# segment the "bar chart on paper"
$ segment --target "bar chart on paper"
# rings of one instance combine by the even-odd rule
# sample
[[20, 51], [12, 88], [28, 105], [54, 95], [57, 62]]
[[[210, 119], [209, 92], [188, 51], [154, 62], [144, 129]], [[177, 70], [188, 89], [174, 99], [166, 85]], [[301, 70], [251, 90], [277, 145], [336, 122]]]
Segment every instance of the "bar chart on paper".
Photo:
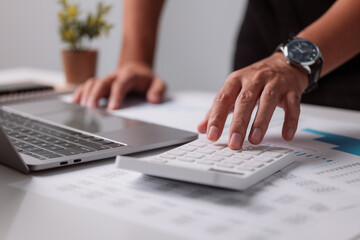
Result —
[[[334, 191], [334, 190], [346, 188], [351, 191], [357, 192], [360, 186], [360, 139], [353, 137], [346, 136], [341, 134], [318, 130], [314, 128], [305, 128], [301, 130], [305, 134], [310, 133], [313, 151], [309, 149], [300, 149], [294, 152], [299, 161], [305, 163], [307, 167], [307, 172], [311, 168], [313, 172], [312, 173], [317, 180], [322, 179], [328, 182], [332, 187], [327, 187], [326, 189]], [[329, 149], [323, 151], [324, 144]], [[319, 149], [323, 149], [320, 152]]]
[[314, 139], [314, 140], [318, 141], [335, 145], [337, 145], [338, 146], [331, 149], [342, 151], [343, 152], [360, 156], [360, 139], [344, 136], [336, 134], [320, 131], [309, 128], [305, 128], [304, 131], [320, 135], [322, 136]]
[[[315, 130], [315, 129], [308, 128], [303, 130], [306, 132], [313, 133], [321, 136], [314, 138], [314, 140], [317, 141], [334, 145], [331, 149], [337, 151], [343, 152], [348, 154], [346, 159], [341, 159], [338, 164], [322, 169], [315, 171], [315, 174], [319, 176], [325, 177], [334, 181], [340, 182], [346, 185], [353, 187], [360, 187], [360, 139], [327, 132]], [[325, 158], [326, 162], [333, 161], [333, 160]]]

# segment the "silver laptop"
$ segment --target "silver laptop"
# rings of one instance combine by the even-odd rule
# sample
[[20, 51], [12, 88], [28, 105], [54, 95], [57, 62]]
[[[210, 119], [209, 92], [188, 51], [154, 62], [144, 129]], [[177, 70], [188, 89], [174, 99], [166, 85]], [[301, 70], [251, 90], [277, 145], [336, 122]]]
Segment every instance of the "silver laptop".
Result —
[[197, 138], [196, 133], [181, 130], [145, 122], [110, 115], [104, 109], [92, 109], [84, 108], [78, 105], [66, 103], [57, 99], [44, 100], [17, 104], [0, 107], [0, 163], [24, 172], [34, 171], [81, 163], [144, 151], [191, 141]]

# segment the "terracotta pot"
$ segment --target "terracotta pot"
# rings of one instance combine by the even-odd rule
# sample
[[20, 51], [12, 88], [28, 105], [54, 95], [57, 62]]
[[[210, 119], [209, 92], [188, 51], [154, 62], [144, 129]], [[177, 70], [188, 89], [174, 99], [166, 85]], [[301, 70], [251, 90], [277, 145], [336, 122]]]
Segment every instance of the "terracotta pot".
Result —
[[93, 50], [85, 50], [77, 51], [64, 50], [62, 53], [62, 58], [63, 66], [67, 83], [72, 84], [76, 84], [76, 85], [80, 84], [84, 82], [88, 79], [95, 76], [96, 72], [97, 51]]

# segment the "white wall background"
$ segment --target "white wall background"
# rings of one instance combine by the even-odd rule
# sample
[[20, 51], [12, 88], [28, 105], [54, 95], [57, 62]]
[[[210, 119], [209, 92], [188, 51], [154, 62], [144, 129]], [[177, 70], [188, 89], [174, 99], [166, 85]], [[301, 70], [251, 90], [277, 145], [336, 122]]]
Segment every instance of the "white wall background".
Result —
[[[247, 0], [168, 0], [163, 13], [158, 41], [157, 55], [155, 70], [168, 84], [171, 90], [186, 89], [218, 90], [231, 70], [235, 40], [244, 12]], [[60, 55], [61, 49], [65, 47], [60, 41], [58, 33], [58, 25], [57, 14], [59, 7], [57, 0], [1, 0], [0, 5], [0, 69], [19, 67], [30, 67], [55, 70], [62, 70]], [[98, 76], [104, 76], [116, 68], [121, 43], [122, 21], [122, 0], [102, 0], [113, 5], [112, 11], [108, 18], [109, 22], [116, 23], [108, 38], [104, 37], [93, 42], [91, 46], [100, 49], [100, 57], [98, 61]], [[98, 0], [73, 0], [72, 2], [79, 3], [84, 11], [93, 10]]]

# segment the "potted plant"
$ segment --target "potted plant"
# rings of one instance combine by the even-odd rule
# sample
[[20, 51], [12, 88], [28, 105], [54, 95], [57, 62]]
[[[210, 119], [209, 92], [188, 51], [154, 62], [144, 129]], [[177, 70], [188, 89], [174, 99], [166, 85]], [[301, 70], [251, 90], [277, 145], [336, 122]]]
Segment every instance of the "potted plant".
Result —
[[109, 31], [114, 25], [106, 23], [105, 18], [111, 9], [112, 5], [106, 5], [102, 3], [98, 3], [97, 8], [95, 13], [88, 13], [84, 19], [80, 18], [81, 13], [78, 5], [69, 3], [68, 0], [60, 0], [59, 2], [62, 8], [58, 15], [60, 23], [59, 31], [62, 41], [68, 45], [68, 49], [62, 51], [62, 58], [63, 66], [67, 83], [74, 84], [79, 84], [87, 80], [87, 79], [95, 76], [96, 72], [97, 51], [84, 46], [84, 41], [86, 40], [90, 41], [98, 37], [103, 34], [108, 35]]

